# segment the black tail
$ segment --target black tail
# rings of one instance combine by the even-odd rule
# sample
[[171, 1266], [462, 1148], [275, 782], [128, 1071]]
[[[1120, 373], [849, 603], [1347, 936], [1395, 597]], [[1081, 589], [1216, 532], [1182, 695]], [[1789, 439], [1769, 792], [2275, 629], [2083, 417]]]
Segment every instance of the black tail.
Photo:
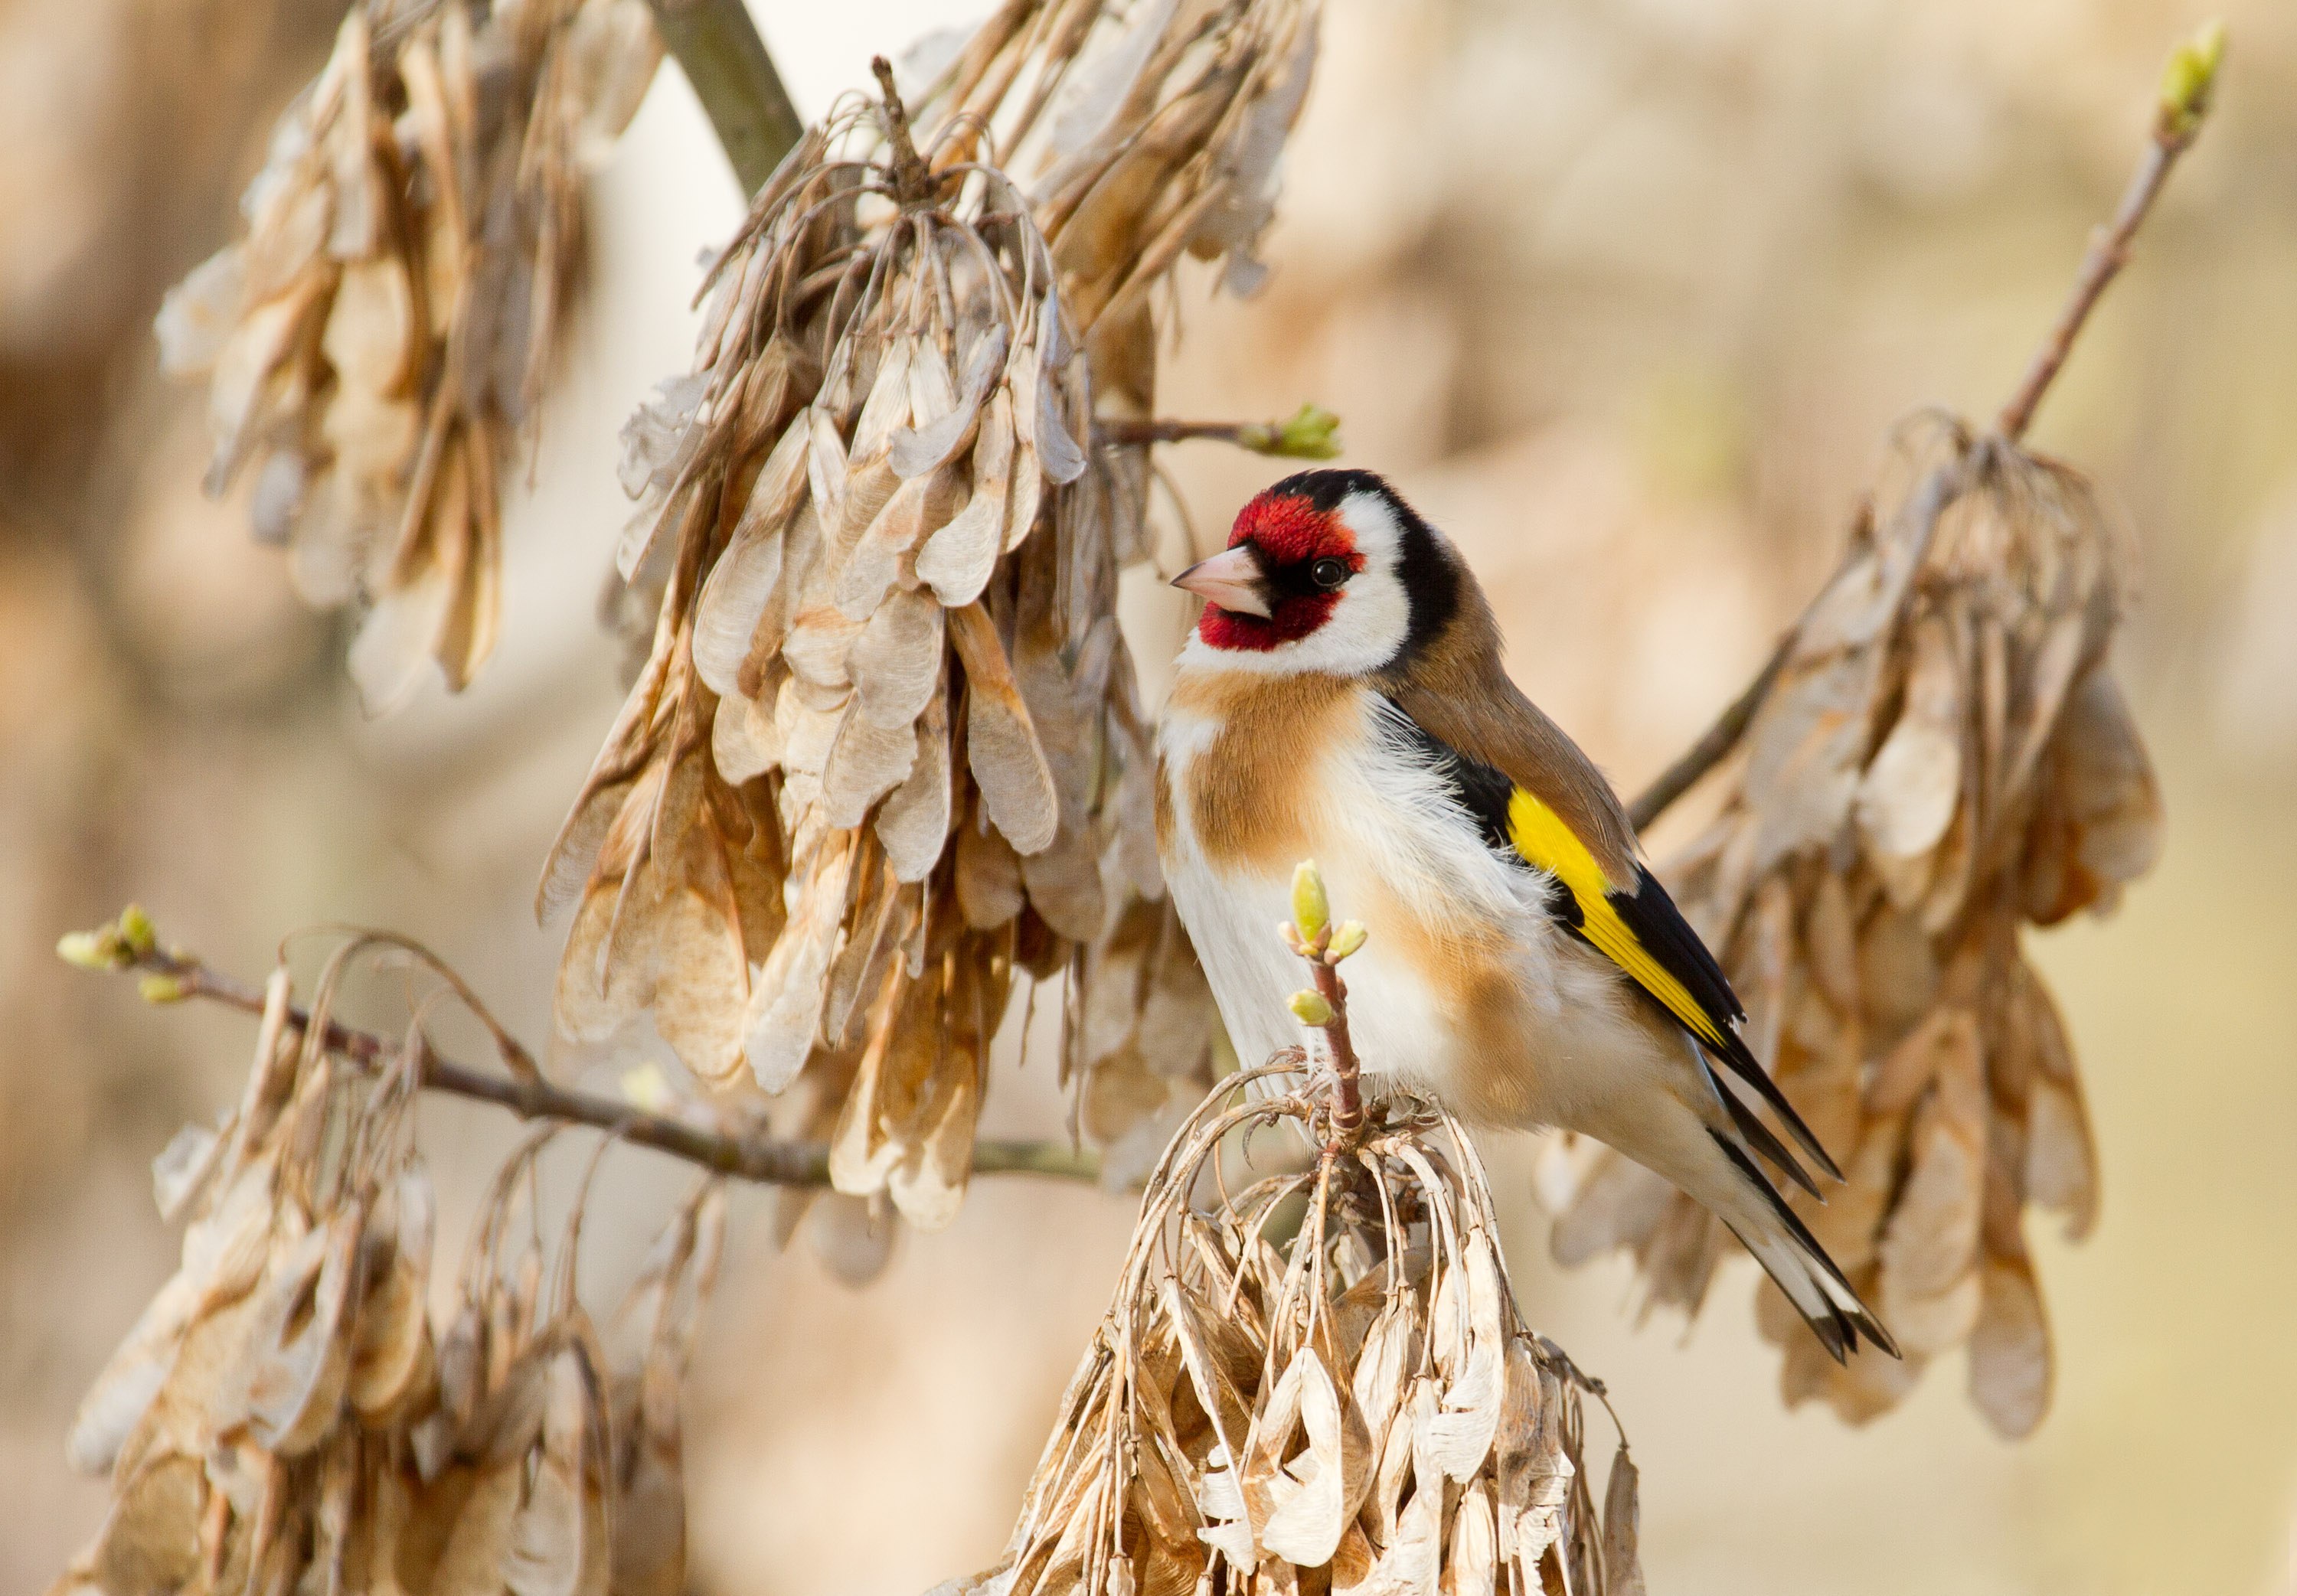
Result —
[[[1700, 1038], [1702, 1045], [1725, 1065], [1733, 1075], [1756, 1092], [1774, 1113], [1791, 1138], [1827, 1176], [1839, 1182], [1843, 1179], [1842, 1172], [1736, 1031], [1726, 1026], [1723, 1031], [1724, 1043], [1718, 1047]], [[1787, 1172], [1815, 1196], [1819, 1195], [1807, 1175], [1797, 1167]], [[1764, 1137], [1776, 1144], [1766, 1128]], [[1763, 1144], [1750, 1137], [1759, 1150]], [[1734, 1111], [1734, 1122], [1741, 1115]]]
[[1865, 1304], [1801, 1220], [1742, 1148], [1724, 1131], [1710, 1128], [1709, 1134], [1743, 1180], [1759, 1197], [1755, 1223], [1735, 1220], [1728, 1213], [1718, 1213], [1764, 1267], [1838, 1363], [1845, 1361], [1863, 1339], [1895, 1358], [1901, 1355], [1895, 1340]]
[[1719, 1106], [1726, 1111], [1741, 1138], [1766, 1162], [1822, 1204], [1826, 1200], [1812, 1177], [1749, 1104], [1717, 1075], [1704, 1050], [1697, 1055], [1708, 1087]]

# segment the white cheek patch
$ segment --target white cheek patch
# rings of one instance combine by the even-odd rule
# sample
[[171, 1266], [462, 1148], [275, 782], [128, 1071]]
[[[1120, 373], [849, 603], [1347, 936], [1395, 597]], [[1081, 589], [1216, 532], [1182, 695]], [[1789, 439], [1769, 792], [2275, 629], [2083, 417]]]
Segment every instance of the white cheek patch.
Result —
[[1360, 491], [1350, 495], [1339, 504], [1336, 515], [1354, 538], [1357, 550], [1365, 559], [1367, 572], [1377, 569], [1392, 573], [1399, 562], [1404, 533], [1388, 504], [1374, 493]]
[[1352, 677], [1378, 670], [1393, 660], [1409, 637], [1410, 600], [1397, 574], [1401, 561], [1402, 530], [1387, 503], [1374, 494], [1359, 491], [1342, 500], [1336, 514], [1353, 536], [1363, 566], [1344, 585], [1330, 615], [1313, 634], [1265, 650], [1211, 648], [1192, 630], [1179, 659], [1183, 667], [1216, 668], [1271, 676], [1317, 673]]
[[1410, 616], [1408, 597], [1391, 571], [1368, 564], [1365, 569], [1349, 580], [1327, 621], [1313, 633], [1286, 647], [1295, 651], [1296, 669], [1354, 676], [1376, 670], [1394, 657], [1407, 635]]

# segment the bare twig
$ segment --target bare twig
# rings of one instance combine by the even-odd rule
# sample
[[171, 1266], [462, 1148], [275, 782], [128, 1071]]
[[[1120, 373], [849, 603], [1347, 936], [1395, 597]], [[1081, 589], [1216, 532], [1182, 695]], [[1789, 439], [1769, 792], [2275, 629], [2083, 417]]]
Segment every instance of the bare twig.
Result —
[[[2128, 184], [2112, 222], [2094, 234], [2061, 316], [2041, 344], [2024, 378], [1994, 424], [1996, 434], [2012, 445], [2019, 443], [2104, 290], [2128, 260], [2132, 244], [2176, 160], [2193, 143], [2210, 108], [2225, 43], [2223, 25], [2212, 22], [2173, 51], [2164, 73], [2152, 139]], [[1628, 804], [1629, 819], [1642, 831], [1735, 749], [1780, 675], [1795, 645], [1796, 632], [1790, 629], [1756, 677], [1701, 736]]]
[[1776, 680], [1791, 654], [1796, 633], [1791, 629], [1782, 637], [1758, 673], [1701, 736], [1635, 797], [1628, 808], [1630, 823], [1641, 833], [1735, 747]]
[[[729, 1176], [765, 1184], [816, 1187], [830, 1183], [826, 1143], [725, 1134], [607, 1098], [557, 1087], [536, 1074], [505, 1075], [445, 1058], [426, 1048], [421, 1060], [423, 1087], [501, 1107], [523, 1120], [585, 1125]], [[58, 951], [81, 967], [136, 972], [146, 1000], [163, 1003], [198, 998], [259, 1016], [266, 1007], [262, 990], [217, 970], [180, 950], [160, 947], [141, 911], [130, 908], [115, 926], [65, 938]], [[982, 1140], [976, 1145], [972, 1167], [978, 1173], [1032, 1173], [1090, 1181], [1099, 1179], [1098, 1160], [1062, 1141]], [[399, 1052], [399, 1044], [379, 1034], [329, 1021], [325, 1038], [326, 1048], [364, 1071], [379, 1074]], [[308, 1010], [291, 1006], [287, 1023], [300, 1033], [310, 1024]]]
[[746, 197], [756, 194], [803, 133], [803, 125], [743, 0], [650, 0], [651, 10], [666, 47], [678, 61], [709, 119]]
[[1165, 419], [1099, 418], [1095, 424], [1096, 436], [1104, 443], [1124, 446], [1214, 440], [1274, 457], [1330, 459], [1340, 454], [1337, 415], [1312, 403], [1305, 403], [1286, 420], [1260, 423], [1196, 422]]
[[2076, 280], [2056, 324], [2035, 357], [2022, 382], [1996, 420], [1996, 432], [2013, 444], [2022, 439], [2036, 411], [2103, 292], [2126, 263], [2136, 234], [2148, 215], [2175, 162], [2193, 143], [2209, 110], [2225, 43], [2223, 25], [2213, 23], [2174, 51], [2165, 72], [2152, 140], [2127, 186], [2112, 223], [2095, 231]]
[[1247, 430], [1261, 424], [1214, 422], [1190, 422], [1165, 419], [1130, 419], [1119, 417], [1097, 417], [1094, 429], [1101, 441], [1116, 445], [1126, 446], [1198, 440], [1220, 440], [1240, 445]]

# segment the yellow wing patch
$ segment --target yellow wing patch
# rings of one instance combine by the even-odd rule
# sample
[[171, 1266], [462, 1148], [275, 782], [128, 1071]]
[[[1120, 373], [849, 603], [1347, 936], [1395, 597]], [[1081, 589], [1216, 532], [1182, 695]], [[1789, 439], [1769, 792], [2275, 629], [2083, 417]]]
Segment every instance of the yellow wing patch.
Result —
[[1517, 786], [1511, 797], [1508, 814], [1511, 840], [1519, 854], [1534, 866], [1552, 874], [1570, 893], [1581, 914], [1581, 930], [1588, 940], [1700, 1036], [1720, 1046], [1724, 1041], [1716, 1024], [1679, 980], [1658, 962], [1609, 901], [1613, 886], [1587, 846], [1556, 812], [1529, 791]]

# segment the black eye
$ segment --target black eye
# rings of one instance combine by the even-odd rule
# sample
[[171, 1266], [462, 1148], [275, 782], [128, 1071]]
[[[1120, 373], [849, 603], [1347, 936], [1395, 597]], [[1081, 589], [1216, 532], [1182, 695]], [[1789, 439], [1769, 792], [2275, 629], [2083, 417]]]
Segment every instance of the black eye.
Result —
[[1346, 581], [1351, 573], [1349, 567], [1346, 562], [1337, 557], [1326, 556], [1315, 561], [1310, 569], [1311, 579], [1318, 588], [1328, 590], [1337, 588]]

